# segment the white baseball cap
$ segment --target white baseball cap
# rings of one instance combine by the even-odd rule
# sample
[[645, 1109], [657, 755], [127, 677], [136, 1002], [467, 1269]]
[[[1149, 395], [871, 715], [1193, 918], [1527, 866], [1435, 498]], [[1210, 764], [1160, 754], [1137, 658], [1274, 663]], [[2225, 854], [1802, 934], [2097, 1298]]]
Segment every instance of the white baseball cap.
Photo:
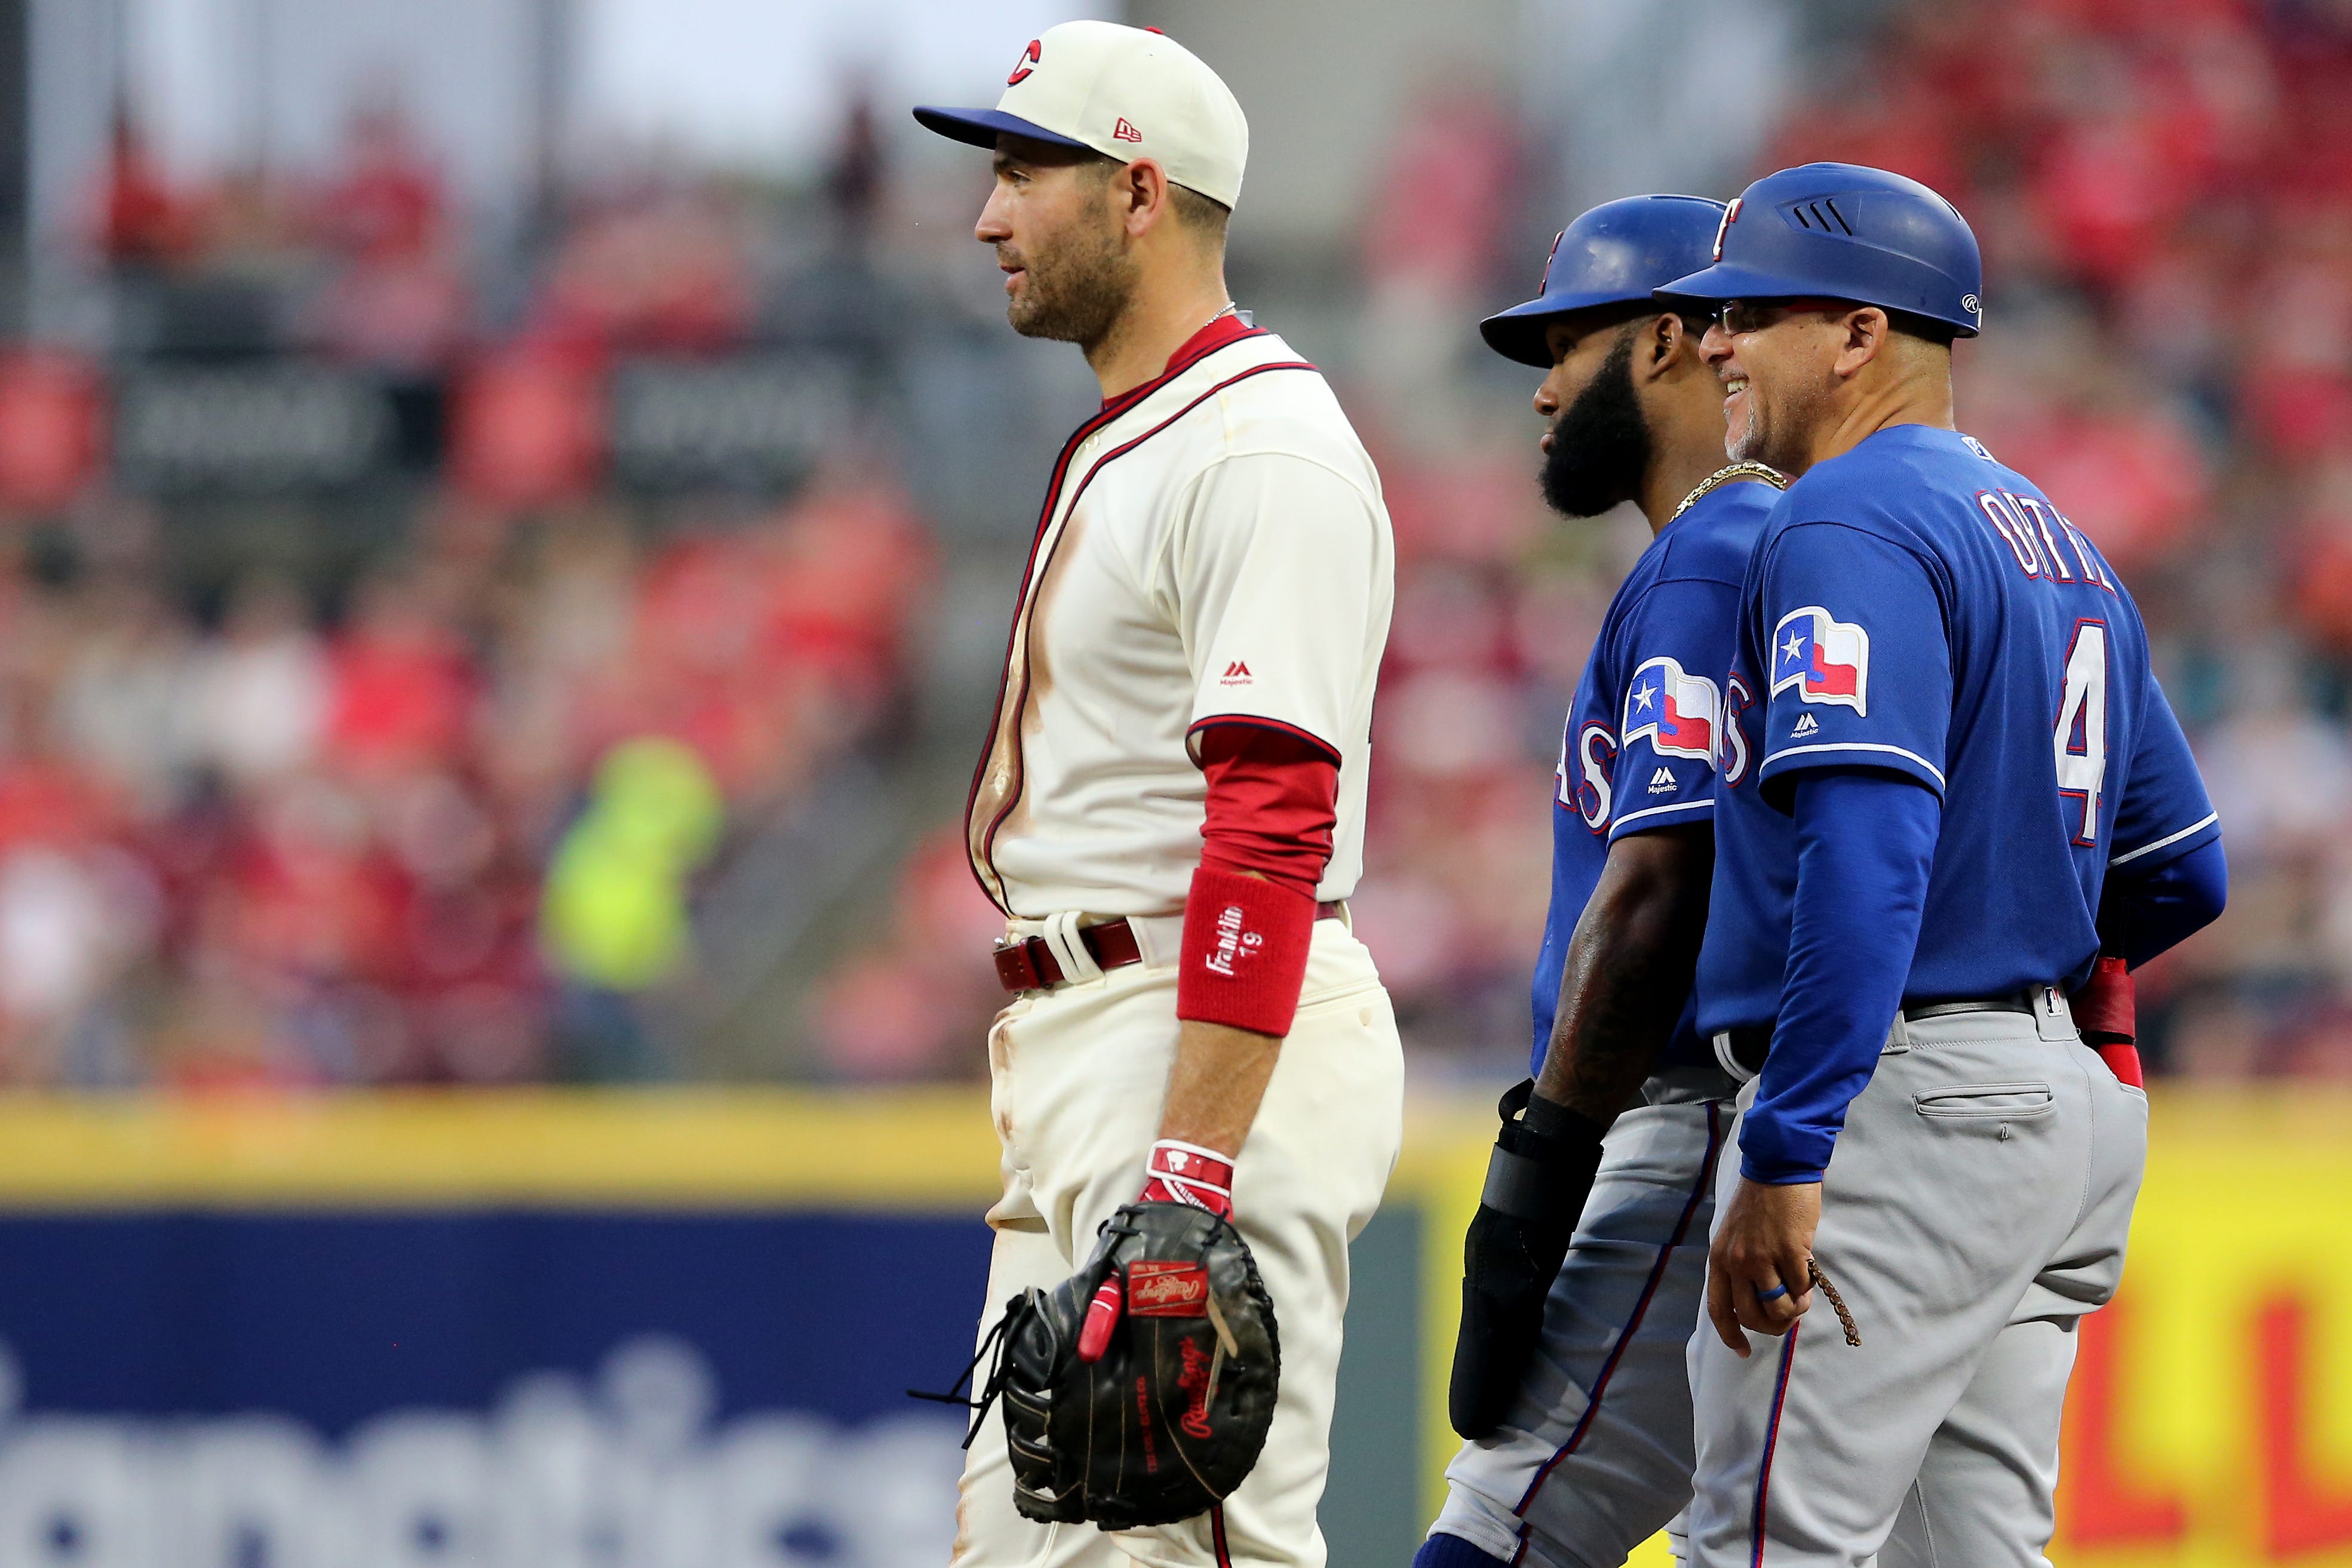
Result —
[[1198, 57], [1160, 32], [1090, 19], [1057, 25], [1026, 46], [1007, 78], [1007, 87], [994, 110], [917, 107], [917, 120], [940, 134], [977, 146], [992, 147], [1002, 132], [1098, 152], [1123, 163], [1149, 156], [1160, 163], [1171, 181], [1231, 208], [1236, 204], [1247, 154], [1247, 124], [1240, 106], [1221, 78]]

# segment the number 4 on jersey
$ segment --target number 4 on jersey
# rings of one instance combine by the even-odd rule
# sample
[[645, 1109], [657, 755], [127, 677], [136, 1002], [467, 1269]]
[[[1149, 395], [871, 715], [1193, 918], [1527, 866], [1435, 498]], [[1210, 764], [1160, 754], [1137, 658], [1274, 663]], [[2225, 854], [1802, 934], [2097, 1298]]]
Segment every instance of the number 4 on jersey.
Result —
[[2103, 622], [2088, 619], [2078, 622], [2064, 667], [2062, 698], [2053, 740], [2058, 789], [2061, 799], [2082, 799], [2082, 824], [2074, 842], [2091, 846], [2097, 841], [2099, 803], [2106, 764], [2107, 629]]

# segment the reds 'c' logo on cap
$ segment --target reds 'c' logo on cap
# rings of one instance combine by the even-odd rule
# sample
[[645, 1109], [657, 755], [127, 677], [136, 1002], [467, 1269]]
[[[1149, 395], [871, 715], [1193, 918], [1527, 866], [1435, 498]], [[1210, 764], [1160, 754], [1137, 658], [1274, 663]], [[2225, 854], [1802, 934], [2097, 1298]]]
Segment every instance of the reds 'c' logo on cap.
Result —
[[1041, 60], [1042, 55], [1042, 40], [1033, 38], [1016, 61], [1016, 65], [1006, 79], [1008, 86], [1016, 85], [1027, 78]]
[[1719, 264], [1722, 258], [1726, 235], [1728, 228], [1735, 220], [1743, 204], [1744, 197], [1736, 197], [1727, 204], [1713, 244], [1711, 260]]

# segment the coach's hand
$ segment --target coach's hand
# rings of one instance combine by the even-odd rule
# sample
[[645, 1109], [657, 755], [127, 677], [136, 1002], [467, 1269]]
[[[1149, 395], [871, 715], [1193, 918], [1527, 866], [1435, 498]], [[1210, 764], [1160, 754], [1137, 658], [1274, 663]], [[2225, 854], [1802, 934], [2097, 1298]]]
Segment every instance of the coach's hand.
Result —
[[1570, 1245], [1597, 1171], [1605, 1126], [1557, 1105], [1541, 1106], [1536, 1117], [1526, 1118], [1534, 1085], [1525, 1082], [1502, 1097], [1502, 1121], [1482, 1201], [1466, 1234], [1463, 1311], [1449, 1388], [1449, 1419], [1459, 1435], [1475, 1441], [1496, 1431], [1515, 1399], [1540, 1339], [1546, 1301]]
[[1724, 1343], [1744, 1359], [1750, 1352], [1743, 1330], [1776, 1336], [1785, 1333], [1808, 1309], [1811, 1297], [1810, 1262], [1821, 1211], [1821, 1184], [1772, 1185], [1741, 1179], [1731, 1202], [1716, 1228], [1710, 1249], [1707, 1288], [1708, 1315]]

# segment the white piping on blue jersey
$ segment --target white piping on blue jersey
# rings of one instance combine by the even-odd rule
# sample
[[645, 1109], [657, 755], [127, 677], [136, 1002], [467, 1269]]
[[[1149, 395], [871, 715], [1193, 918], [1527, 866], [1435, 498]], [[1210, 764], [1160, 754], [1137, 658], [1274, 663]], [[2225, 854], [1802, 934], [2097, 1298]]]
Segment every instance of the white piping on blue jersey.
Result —
[[2218, 821], [2218, 812], [2211, 812], [2196, 823], [2139, 848], [2111, 858], [2108, 863], [2110, 867], [2123, 864], [2166, 847], [2201, 831]]
[[1716, 801], [1707, 800], [1672, 803], [1624, 814], [1610, 824], [1612, 833], [1628, 823], [1643, 818], [1675, 812], [1700, 810], [1712, 810]]
[[1897, 755], [1917, 763], [1934, 777], [1939, 788], [1947, 786], [1946, 777], [1941, 770], [1916, 753], [1896, 746], [1878, 743], [1823, 743], [1790, 747], [1768, 755], [1759, 765], [1759, 768], [1786, 757], [1810, 753], [1849, 752], [1860, 751]]

